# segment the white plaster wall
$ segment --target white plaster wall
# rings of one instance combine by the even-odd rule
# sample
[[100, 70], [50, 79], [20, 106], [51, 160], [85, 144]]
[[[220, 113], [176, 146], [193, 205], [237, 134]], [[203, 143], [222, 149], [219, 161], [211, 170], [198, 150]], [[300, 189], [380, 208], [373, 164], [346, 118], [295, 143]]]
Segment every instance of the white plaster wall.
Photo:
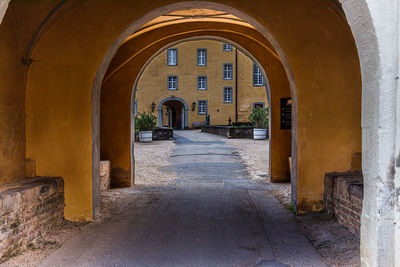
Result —
[[8, 5], [10, 1], [11, 0], [0, 0], [0, 25], [1, 23], [3, 18], [6, 12]]
[[362, 97], [363, 163], [364, 185], [364, 198], [361, 222], [361, 262], [363, 266], [400, 266], [399, 252], [395, 252], [398, 241], [398, 235], [395, 230], [395, 188], [394, 184], [395, 166], [396, 115], [396, 97], [398, 58], [398, 0], [341, 0], [342, 4], [355, 39], [361, 63], [363, 87]]
[[[398, 44], [398, 49], [397, 59], [398, 63], [397, 68], [397, 79], [396, 112], [396, 132], [395, 151], [396, 155], [395, 164], [395, 223], [396, 221], [395, 228], [395, 254], [394, 256], [396, 260], [396, 263], [399, 267], [400, 263], [400, 82], [399, 78], [400, 62], [400, 44]], [[399, 24], [398, 36], [398, 40], [400, 40], [400, 26]], [[398, 13], [400, 17], [400, 8]]]

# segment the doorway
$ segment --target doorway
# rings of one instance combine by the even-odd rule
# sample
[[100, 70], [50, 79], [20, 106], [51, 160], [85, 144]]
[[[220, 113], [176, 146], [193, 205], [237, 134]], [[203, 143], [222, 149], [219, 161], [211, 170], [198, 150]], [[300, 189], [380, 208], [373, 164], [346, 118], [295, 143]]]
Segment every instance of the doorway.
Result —
[[158, 127], [167, 127], [175, 129], [188, 129], [188, 106], [184, 100], [180, 98], [172, 96], [161, 101], [158, 107]]

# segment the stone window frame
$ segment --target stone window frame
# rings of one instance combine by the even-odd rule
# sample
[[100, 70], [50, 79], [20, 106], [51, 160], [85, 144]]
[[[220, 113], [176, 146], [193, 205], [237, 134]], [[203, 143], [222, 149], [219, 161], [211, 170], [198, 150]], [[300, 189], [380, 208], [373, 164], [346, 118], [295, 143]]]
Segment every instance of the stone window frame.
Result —
[[[197, 78], [197, 88], [199, 91], [203, 91], [208, 90], [208, 76], [206, 75], [198, 75]], [[200, 81], [198, 81], [202, 78], [205, 78], [205, 86], [204, 88], [200, 88]]]
[[254, 110], [255, 108], [255, 106], [258, 105], [262, 105], [262, 108], [265, 108], [265, 102], [254, 102], [252, 106]]
[[[177, 91], [178, 89], [178, 75], [168, 75], [167, 78], [167, 87], [168, 91]], [[175, 88], [170, 88], [170, 78], [174, 78], [176, 79], [175, 82], [175, 86], [176, 84]]]
[[[205, 48], [197, 48], [197, 66], [207, 66], [207, 49]], [[199, 54], [203, 51], [204, 51], [204, 62], [201, 62], [200, 58], [203, 58], [203, 56]]]
[[261, 71], [260, 67], [258, 67], [256, 63], [253, 63], [253, 86], [264, 86], [264, 82], [263, 75]]
[[[198, 112], [198, 115], [207, 115], [208, 109], [208, 100], [198, 100], [197, 108]], [[203, 111], [200, 111], [200, 103], [205, 103], [205, 109], [204, 113]]]
[[[169, 48], [171, 49], [167, 49], [167, 65], [170, 66], [177, 66], [178, 64], [178, 49], [176, 48]], [[171, 51], [175, 51], [175, 64], [171, 64], [170, 59], [170, 53]]]
[[[233, 64], [231, 63], [224, 63], [223, 66], [223, 80], [232, 80], [233, 78]], [[227, 66], [231, 67], [229, 68], [229, 72], [227, 71], [226, 73], [225, 67], [229, 67]], [[230, 74], [229, 75], [229, 78], [228, 75], [224, 75], [226, 74]]]
[[135, 116], [138, 115], [138, 100], [135, 100], [134, 107], [134, 112]]
[[[231, 86], [227, 86], [223, 87], [223, 103], [233, 103], [233, 87]], [[229, 93], [227, 94], [226, 90], [228, 90], [229, 88]], [[231, 99], [228, 99], [227, 100], [226, 96], [229, 96], [227, 97]]]
[[231, 44], [223, 42], [223, 51], [226, 52], [232, 52], [233, 50], [233, 48]]

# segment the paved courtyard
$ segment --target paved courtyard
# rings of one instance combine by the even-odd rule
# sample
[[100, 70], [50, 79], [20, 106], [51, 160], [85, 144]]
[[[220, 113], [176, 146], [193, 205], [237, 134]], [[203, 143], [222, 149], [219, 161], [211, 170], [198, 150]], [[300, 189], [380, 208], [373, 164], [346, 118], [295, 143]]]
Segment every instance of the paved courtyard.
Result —
[[168, 156], [168, 164], [157, 168], [159, 172], [173, 177], [168, 183], [143, 185], [130, 189], [123, 189], [128, 196], [109, 218], [99, 223], [94, 223], [69, 240], [42, 262], [41, 266], [286, 266], [324, 266], [322, 257], [300, 231], [291, 212], [283, 207], [279, 201], [268, 193], [268, 184], [261, 180], [250, 179], [244, 164], [240, 161], [234, 147], [228, 144], [224, 138], [195, 131], [177, 131], [175, 135], [175, 147], [172, 154]]

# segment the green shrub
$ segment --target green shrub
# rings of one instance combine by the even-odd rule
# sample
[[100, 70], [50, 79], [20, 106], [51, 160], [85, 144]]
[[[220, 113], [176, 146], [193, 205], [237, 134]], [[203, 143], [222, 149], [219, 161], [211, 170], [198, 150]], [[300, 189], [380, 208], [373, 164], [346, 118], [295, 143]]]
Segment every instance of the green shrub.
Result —
[[157, 122], [157, 117], [155, 116], [150, 112], [139, 112], [135, 117], [135, 132], [146, 131], [151, 131], [155, 129]]
[[249, 120], [255, 128], [260, 128], [264, 129], [268, 128], [269, 124], [268, 112], [268, 108], [262, 108], [258, 107], [254, 109], [253, 108], [249, 118]]

